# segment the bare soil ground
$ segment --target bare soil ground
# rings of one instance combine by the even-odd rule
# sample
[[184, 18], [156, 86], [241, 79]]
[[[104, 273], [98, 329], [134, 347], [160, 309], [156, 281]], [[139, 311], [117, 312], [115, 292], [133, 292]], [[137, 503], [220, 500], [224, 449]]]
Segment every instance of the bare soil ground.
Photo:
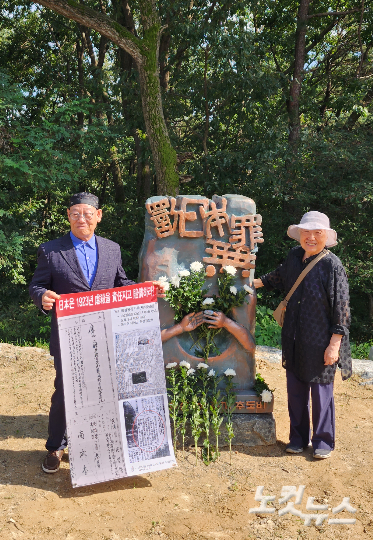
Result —
[[[64, 458], [59, 474], [47, 475], [41, 471], [40, 464], [45, 453], [44, 446], [47, 429], [47, 417], [54, 376], [53, 364], [44, 350], [0, 344], [0, 539], [49, 540], [141, 540], [153, 537], [174, 540], [244, 540], [253, 538], [293, 540], [298, 539], [373, 539], [373, 462], [372, 455], [373, 385], [361, 385], [358, 377], [342, 382], [338, 373], [335, 388], [337, 427], [336, 449], [330, 460], [314, 461], [310, 448], [300, 455], [290, 456], [283, 451], [288, 440], [288, 421], [286, 403], [284, 370], [280, 366], [257, 359], [258, 369], [271, 387], [276, 388], [275, 413], [278, 442], [273, 446], [244, 448], [235, 446], [230, 467], [228, 449], [223, 449], [220, 461], [207, 466], [200, 461], [196, 467], [193, 451], [189, 450], [184, 460], [178, 451], [178, 468], [73, 490], [70, 480], [68, 458]], [[286, 505], [279, 503], [282, 487], [306, 485], [302, 503], [296, 507], [304, 513], [316, 513], [305, 509], [308, 498], [315, 497], [314, 504], [327, 504], [329, 510], [318, 512], [329, 516], [321, 526], [305, 526], [304, 519], [292, 514], [279, 515], [278, 511]], [[248, 511], [257, 506], [261, 503], [254, 500], [257, 487], [263, 485], [265, 495], [275, 496], [274, 513], [257, 515]], [[333, 516], [332, 511], [345, 497], [350, 497], [350, 504], [357, 510], [355, 514], [344, 511]], [[329, 518], [356, 519], [356, 524], [328, 524]]]

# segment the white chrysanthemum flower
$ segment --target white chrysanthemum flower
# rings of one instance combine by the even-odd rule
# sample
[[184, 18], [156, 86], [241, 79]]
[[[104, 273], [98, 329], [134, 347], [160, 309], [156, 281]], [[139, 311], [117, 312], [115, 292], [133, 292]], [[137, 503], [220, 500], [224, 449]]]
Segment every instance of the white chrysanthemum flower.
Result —
[[254, 294], [254, 290], [246, 284], [243, 285], [244, 290], [250, 294]]
[[158, 278], [157, 281], [162, 282], [168, 282], [168, 278], [166, 276], [162, 276]]
[[272, 392], [268, 390], [263, 390], [261, 394], [261, 398], [263, 402], [270, 403], [272, 400]]
[[163, 289], [164, 292], [165, 290], [165, 292], [169, 290], [170, 284], [167, 282], [163, 282], [162, 280], [161, 284]]
[[215, 376], [215, 372], [212, 368], [208, 373], [209, 378], [210, 377], [214, 377]]
[[187, 270], [181, 270], [178, 272], [180, 277], [188, 277], [190, 274], [191, 273]]
[[229, 376], [236, 376], [236, 373], [234, 369], [229, 368], [228, 367], [224, 373], [224, 375]]
[[180, 283], [180, 278], [177, 276], [172, 276], [170, 280], [172, 285], [177, 288], [179, 287]]
[[237, 294], [237, 288], [234, 286], [230, 286], [230, 292], [235, 295]]
[[177, 362], [172, 362], [174, 363], [169, 363], [166, 365], [166, 369], [171, 369], [177, 366], [178, 365]]
[[203, 265], [202, 263], [198, 261], [195, 261], [191, 263], [190, 268], [192, 272], [198, 272], [203, 269]]
[[188, 368], [187, 375], [193, 375], [195, 373], [195, 369], [191, 368], [189, 370]]
[[179, 363], [179, 367], [184, 367], [188, 369], [190, 368], [190, 363], [186, 361], [182, 360], [184, 361], [182, 361]]
[[225, 265], [227, 266], [223, 266], [223, 270], [228, 274], [232, 275], [232, 276], [236, 275], [237, 271], [236, 268], [230, 265]]
[[214, 303], [214, 299], [209, 297], [205, 299], [202, 303], [204, 305], [210, 305]]
[[207, 369], [210, 367], [206, 364], [201, 362], [197, 365], [197, 369]]

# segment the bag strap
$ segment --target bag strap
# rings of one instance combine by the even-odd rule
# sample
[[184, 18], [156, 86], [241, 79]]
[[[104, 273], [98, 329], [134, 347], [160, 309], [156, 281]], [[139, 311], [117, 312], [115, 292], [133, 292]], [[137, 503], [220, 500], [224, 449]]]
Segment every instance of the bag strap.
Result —
[[312, 262], [308, 264], [304, 270], [301, 273], [285, 298], [285, 299], [286, 305], [294, 292], [304, 278], [308, 273], [317, 263], [322, 258], [330, 252], [327, 249], [326, 251], [321, 252]]

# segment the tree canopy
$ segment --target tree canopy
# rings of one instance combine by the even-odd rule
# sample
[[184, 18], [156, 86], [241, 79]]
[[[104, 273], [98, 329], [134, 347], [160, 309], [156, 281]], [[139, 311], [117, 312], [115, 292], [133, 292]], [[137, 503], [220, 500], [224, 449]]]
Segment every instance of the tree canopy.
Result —
[[258, 257], [258, 274], [269, 270], [282, 259], [293, 242], [285, 236], [289, 224], [298, 222], [303, 212], [313, 209], [327, 213], [341, 241], [334, 251], [343, 260], [351, 284], [355, 339], [372, 339], [373, 297], [372, 183], [373, 13], [368, 2], [349, 0], [312, 3], [308, 0], [230, 2], [178, 1], [157, 3], [150, 0], [86, 0], [81, 4], [72, 0], [4, 1], [0, 13], [0, 265], [3, 319], [20, 321], [19, 310], [29, 313], [24, 289], [35, 266], [36, 246], [67, 231], [65, 204], [70, 193], [85, 189], [98, 194], [104, 206], [104, 218], [99, 231], [121, 244], [125, 268], [131, 277], [137, 276], [136, 258], [143, 232], [144, 201], [152, 194], [198, 193], [203, 195], [238, 193], [253, 197], [262, 216], [265, 240]]

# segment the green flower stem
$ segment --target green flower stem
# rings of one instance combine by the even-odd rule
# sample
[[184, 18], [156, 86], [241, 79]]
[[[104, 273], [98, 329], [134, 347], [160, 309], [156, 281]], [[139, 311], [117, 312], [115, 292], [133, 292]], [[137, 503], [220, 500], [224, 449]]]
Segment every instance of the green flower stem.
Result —
[[209, 437], [210, 425], [210, 421], [209, 408], [206, 395], [202, 395], [200, 399], [200, 405], [201, 409], [203, 426], [205, 433], [204, 447], [206, 448], [206, 458], [205, 462], [208, 464], [210, 461], [210, 444]]
[[169, 383], [168, 394], [170, 398], [169, 405], [170, 415], [172, 419], [173, 423], [173, 442], [174, 450], [176, 451], [177, 434], [178, 420], [178, 416], [180, 404], [180, 397], [179, 393], [180, 385], [178, 374], [175, 368], [171, 368], [166, 370], [166, 377]]
[[187, 368], [183, 366], [180, 368], [181, 386], [181, 413], [180, 428], [180, 432], [182, 436], [182, 446], [183, 458], [185, 458], [185, 440], [186, 428], [188, 419], [189, 411], [190, 413], [189, 398], [193, 391], [188, 383]]
[[233, 426], [232, 422], [228, 422], [227, 420], [226, 426], [227, 434], [227, 438], [229, 445], [230, 461], [230, 465], [232, 465], [232, 460], [231, 443], [233, 436], [234, 438]]
[[235, 385], [232, 381], [234, 375], [225, 375], [225, 377], [228, 381], [226, 384], [226, 388], [225, 390], [226, 394], [225, 398], [226, 404], [226, 408], [224, 412], [226, 419], [226, 425], [227, 435], [225, 439], [229, 443], [230, 462], [230, 466], [232, 463], [231, 442], [234, 436], [232, 417], [233, 413], [236, 408], [235, 404], [237, 396], [235, 392]]
[[187, 396], [183, 395], [182, 398], [181, 410], [182, 416], [180, 423], [180, 432], [182, 436], [182, 449], [183, 459], [185, 459], [185, 441], [186, 427], [188, 419], [189, 407]]
[[220, 411], [221, 403], [222, 399], [219, 399], [220, 391], [218, 391], [217, 395], [212, 395], [210, 403], [210, 416], [211, 426], [215, 436], [215, 443], [216, 459], [219, 460], [219, 443], [220, 427], [223, 420], [223, 416]]
[[198, 329], [198, 339], [191, 345], [190, 349], [197, 346], [202, 340], [206, 339], [206, 344], [202, 350], [202, 358], [207, 362], [210, 355], [210, 350], [212, 345], [219, 355], [220, 353], [213, 338], [220, 332], [221, 332], [222, 328], [214, 329], [209, 329], [207, 323], [203, 323]]
[[194, 439], [195, 446], [196, 462], [196, 467], [198, 463], [198, 440], [202, 432], [202, 428], [201, 425], [203, 421], [201, 417], [201, 412], [200, 407], [198, 402], [198, 398], [196, 394], [193, 394], [191, 402], [190, 401], [191, 421], [190, 419], [192, 435]]

